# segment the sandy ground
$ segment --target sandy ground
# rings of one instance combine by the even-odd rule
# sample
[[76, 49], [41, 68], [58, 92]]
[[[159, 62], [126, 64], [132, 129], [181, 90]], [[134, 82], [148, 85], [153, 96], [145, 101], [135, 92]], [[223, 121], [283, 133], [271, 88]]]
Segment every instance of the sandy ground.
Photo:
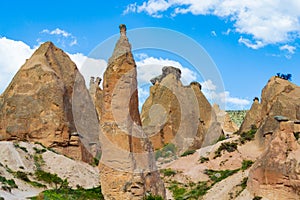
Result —
[[[47, 151], [41, 154], [44, 161], [42, 168], [44, 171], [56, 174], [63, 179], [67, 178], [70, 186], [75, 188], [77, 184], [85, 188], [90, 188], [94, 187], [99, 186], [99, 172], [97, 167], [90, 166], [89, 164], [80, 161], [76, 161], [66, 157], [62, 155], [57, 154], [51, 151]], [[33, 156], [36, 152], [33, 148], [43, 149], [43, 147], [37, 144], [33, 144], [29, 143], [21, 142], [18, 143], [20, 147], [25, 147], [27, 152], [19, 148], [14, 146], [13, 142], [1, 141], [0, 144], [0, 162], [3, 166], [7, 166], [14, 171], [23, 171], [27, 173], [34, 173], [36, 169], [34, 162]], [[0, 166], [0, 175], [5, 177], [8, 179], [14, 179], [18, 187], [17, 189], [12, 189], [11, 193], [5, 191], [0, 188], [0, 196], [5, 198], [7, 200], [20, 200], [25, 199], [28, 197], [37, 196], [45, 188], [35, 188], [23, 181], [14, 177], [5, 168]], [[34, 176], [28, 176], [31, 181], [36, 181]], [[51, 188], [49, 185], [46, 187]], [[2, 186], [1, 182], [0, 186]]]

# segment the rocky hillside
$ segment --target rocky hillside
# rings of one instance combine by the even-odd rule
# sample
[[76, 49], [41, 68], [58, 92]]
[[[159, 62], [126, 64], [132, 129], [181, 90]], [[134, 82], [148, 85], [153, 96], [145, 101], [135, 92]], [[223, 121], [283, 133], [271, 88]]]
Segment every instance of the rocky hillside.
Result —
[[[36, 196], [45, 190], [50, 190], [47, 193], [51, 194], [51, 190], [57, 188], [64, 187], [65, 191], [73, 191], [69, 188], [77, 189], [75, 188], [82, 188], [82, 195], [84, 195], [83, 188], [88, 189], [99, 187], [99, 171], [95, 164], [95, 167], [83, 162], [74, 160], [57, 153], [52, 149], [47, 148], [39, 143], [13, 142], [2, 141], [0, 144], [0, 197], [9, 200], [20, 200]], [[101, 195], [101, 190], [99, 195]]]

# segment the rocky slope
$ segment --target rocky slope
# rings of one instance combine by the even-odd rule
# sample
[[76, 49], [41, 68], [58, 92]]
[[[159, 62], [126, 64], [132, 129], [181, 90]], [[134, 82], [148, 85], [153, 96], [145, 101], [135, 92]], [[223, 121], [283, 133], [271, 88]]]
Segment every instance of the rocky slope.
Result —
[[[77, 89], [79, 93], [85, 94], [89, 98], [87, 90], [84, 84], [84, 81], [75, 64], [70, 59], [68, 55], [56, 47], [50, 42], [46, 42], [39, 47], [20, 69], [13, 79], [9, 86], [1, 96], [0, 101], [0, 140], [38, 141], [48, 147], [51, 147], [64, 154], [74, 158], [88, 161], [92, 160], [89, 151], [85, 148], [89, 145], [83, 145], [79, 137], [79, 134], [74, 120], [74, 116], [78, 110], [73, 111], [73, 103], [72, 96], [75, 90], [73, 85], [77, 84]], [[89, 132], [88, 134], [99, 135], [95, 132]], [[81, 109], [80, 114], [84, 113], [84, 109]], [[84, 132], [79, 133], [84, 137]]]
[[[26, 198], [36, 196], [41, 192], [47, 189], [51, 189], [55, 188], [54, 182], [38, 178], [37, 171], [45, 173], [55, 174], [61, 179], [65, 179], [69, 182], [69, 186], [73, 188], [80, 186], [84, 188], [91, 188], [99, 186], [99, 172], [97, 167], [93, 167], [86, 163], [80, 161], [76, 161], [51, 151], [40, 144], [36, 144], [24, 142], [16, 142], [0, 141], [0, 180], [0, 197], [11, 200], [21, 200]], [[11, 181], [6, 181], [3, 179], [9, 180]]]
[[180, 154], [189, 149], [195, 149], [199, 148], [203, 145], [208, 145], [216, 141], [222, 133], [221, 125], [217, 121], [217, 117], [213, 109], [201, 91], [201, 85], [195, 82], [190, 84], [189, 86], [183, 86], [180, 80], [181, 72], [179, 69], [172, 67], [164, 67], [162, 70], [162, 75], [151, 80], [154, 85], [150, 87], [150, 95], [142, 107], [141, 117], [144, 131], [147, 133], [155, 149], [159, 149], [167, 144], [172, 143], [174, 144]]
[[105, 199], [113, 200], [118, 199], [130, 200], [135, 199], [142, 199], [148, 193], [155, 195], [165, 196], [164, 184], [160, 179], [158, 171], [156, 169], [152, 147], [150, 142], [142, 130], [138, 107], [137, 78], [136, 65], [131, 52], [131, 46], [126, 35], [126, 25], [120, 25], [120, 38], [115, 47], [112, 57], [109, 59], [108, 66], [104, 74], [103, 83], [103, 93], [101, 115], [101, 133], [100, 138], [102, 146], [102, 155], [100, 165], [100, 177], [102, 189]]

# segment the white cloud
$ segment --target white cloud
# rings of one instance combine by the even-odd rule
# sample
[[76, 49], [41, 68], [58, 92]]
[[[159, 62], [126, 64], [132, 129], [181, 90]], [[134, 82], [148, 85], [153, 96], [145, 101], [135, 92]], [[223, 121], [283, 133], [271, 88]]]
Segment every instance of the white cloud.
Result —
[[255, 41], [255, 43], [254, 43], [248, 39], [246, 39], [242, 37], [240, 37], [238, 41], [238, 42], [243, 44], [250, 48], [254, 49], [258, 49], [264, 46], [266, 45], [262, 42], [260, 41]]
[[250, 35], [252, 42], [247, 41], [242, 43], [251, 48], [260, 48], [266, 45], [271, 44], [283, 43], [285, 42], [292, 41], [296, 38], [299, 38], [300, 32], [300, 24], [299, 20], [300, 16], [300, 1], [296, 0], [283, 1], [265, 0], [253, 0], [249, 1], [229, 0], [149, 0], [139, 5], [137, 3], [131, 4], [127, 7], [127, 13], [131, 12], [135, 12], [139, 13], [144, 12], [151, 16], [160, 16], [167, 12], [173, 17], [179, 14], [191, 13], [194, 15], [214, 15], [220, 17], [225, 20], [229, 20], [233, 22], [233, 26], [232, 29], [238, 33]]
[[211, 80], [206, 80], [208, 81], [201, 82], [202, 90], [215, 91], [217, 87]]
[[34, 49], [33, 49], [22, 41], [16, 41], [9, 39], [5, 37], [0, 37], [0, 93], [2, 93], [8, 85], [18, 70], [25, 62], [31, 55], [33, 53]]
[[70, 57], [72, 61], [74, 61], [78, 68], [80, 72], [84, 77], [85, 78], [86, 86], [89, 87], [89, 83], [90, 77], [99, 77], [103, 79], [103, 74], [107, 66], [107, 62], [106, 61], [102, 59], [98, 59], [90, 58], [86, 56], [81, 53], [78, 53], [74, 54], [68, 54]]
[[[73, 46], [78, 44], [77, 39], [77, 38], [70, 33], [64, 30], [57, 28], [53, 30], [51, 30], [45, 29], [40, 32], [42, 34], [47, 34], [56, 37], [56, 42], [62, 44], [63, 47], [65, 47], [65, 43], [68, 43], [69, 46]], [[39, 37], [38, 41], [39, 43], [41, 39]]]
[[288, 51], [289, 54], [294, 54], [296, 49], [296, 47], [292, 46], [285, 44], [287, 45], [284, 45], [279, 48], [280, 50], [284, 50]]
[[138, 80], [139, 84], [151, 83], [150, 82], [150, 80], [155, 77], [160, 75], [162, 73], [161, 69], [165, 66], [171, 66], [179, 68], [181, 71], [181, 77], [182, 75], [181, 81], [186, 85], [193, 81], [197, 79], [197, 74], [188, 68], [182, 66], [179, 62], [172, 60], [160, 58], [149, 57], [145, 57], [143, 54], [144, 58], [145, 59], [136, 62], [138, 75]]

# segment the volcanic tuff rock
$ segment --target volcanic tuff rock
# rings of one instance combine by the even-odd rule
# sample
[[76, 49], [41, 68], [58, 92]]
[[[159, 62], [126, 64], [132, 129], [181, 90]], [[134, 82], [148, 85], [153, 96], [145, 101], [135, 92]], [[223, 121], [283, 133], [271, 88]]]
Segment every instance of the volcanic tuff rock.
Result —
[[286, 122], [277, 122], [279, 125], [272, 135], [269, 135], [270, 141], [265, 151], [250, 170], [248, 182], [248, 188], [254, 195], [266, 197], [270, 199], [299, 199], [300, 193], [300, 146], [293, 134], [300, 131], [300, 124], [295, 124], [291, 121]]
[[64, 52], [56, 47], [50, 42], [46, 42], [40, 46], [19, 70], [6, 90], [1, 96], [0, 107], [0, 140], [17, 140], [36, 141], [41, 143], [73, 158], [86, 160], [91, 159], [88, 152], [80, 141], [74, 121], [72, 106], [72, 97], [74, 90], [74, 83], [78, 84], [79, 93], [88, 94], [84, 81], [76, 66]]
[[278, 128], [278, 123], [273, 117], [279, 115], [284, 116], [291, 120], [300, 120], [300, 103], [299, 99], [300, 95], [300, 87], [290, 82], [279, 77], [272, 77], [262, 91], [261, 102], [260, 104], [257, 102], [255, 100], [251, 109], [247, 115], [243, 124], [241, 127], [240, 132], [247, 131], [252, 125], [256, 125], [258, 129], [256, 135], [257, 140], [261, 146], [269, 146], [264, 142], [266, 141], [264, 136], [271, 133]]
[[131, 47], [126, 36], [126, 25], [120, 25], [120, 32], [121, 36], [116, 45], [112, 56], [109, 60], [108, 66], [104, 74], [103, 83], [103, 94], [101, 116], [101, 126], [102, 134], [100, 134], [100, 138], [102, 145], [102, 155], [100, 165], [100, 178], [102, 191], [106, 199], [110, 199], [114, 200], [121, 199], [125, 200], [138, 199], [142, 199], [148, 192], [157, 195], [165, 196], [165, 191], [163, 183], [160, 179], [159, 174], [156, 168], [151, 144], [141, 128], [141, 123], [138, 108], [137, 77], [136, 65], [131, 52]]
[[214, 104], [213, 106], [215, 113], [216, 113], [218, 122], [220, 122], [223, 130], [226, 132], [230, 132], [233, 133], [237, 131], [238, 130], [238, 126], [232, 121], [229, 115], [226, 111], [221, 110], [217, 104]]
[[154, 84], [150, 89], [150, 95], [143, 105], [141, 112], [143, 128], [149, 137], [155, 149], [162, 148], [165, 144], [174, 143], [177, 148], [178, 152], [183, 152], [188, 149], [195, 149], [199, 148], [203, 145], [208, 145], [216, 141], [222, 133], [221, 125], [217, 121], [216, 115], [210, 104], [201, 91], [201, 85], [195, 81], [188, 86], [183, 86], [180, 80], [180, 70], [173, 67], [163, 67], [163, 75], [160, 76], [151, 80]]

